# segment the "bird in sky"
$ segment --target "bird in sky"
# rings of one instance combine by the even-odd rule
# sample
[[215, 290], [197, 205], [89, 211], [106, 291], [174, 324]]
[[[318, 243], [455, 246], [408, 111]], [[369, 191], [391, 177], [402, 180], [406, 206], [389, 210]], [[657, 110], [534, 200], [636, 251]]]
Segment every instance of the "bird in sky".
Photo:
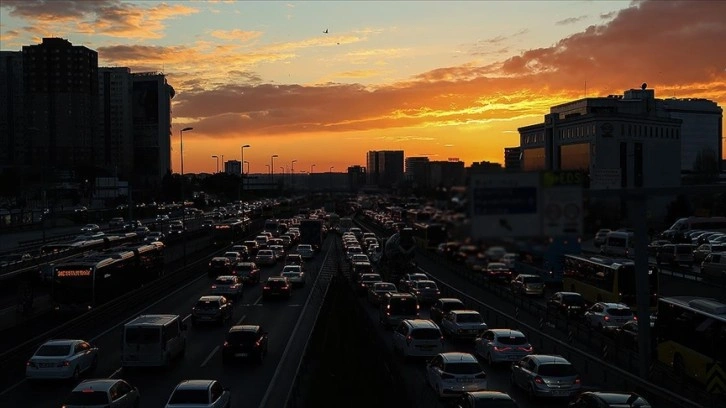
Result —
[[324, 31], [322, 32], [326, 34], [328, 33], [328, 29], [327, 29]]

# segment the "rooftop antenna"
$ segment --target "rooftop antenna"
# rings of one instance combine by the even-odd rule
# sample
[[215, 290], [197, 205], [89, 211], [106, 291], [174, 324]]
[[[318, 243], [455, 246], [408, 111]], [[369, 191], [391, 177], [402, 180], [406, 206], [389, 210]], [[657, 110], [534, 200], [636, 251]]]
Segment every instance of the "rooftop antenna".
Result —
[[647, 83], [644, 82], [641, 86], [642, 91], [643, 90], [646, 90], [647, 86]]

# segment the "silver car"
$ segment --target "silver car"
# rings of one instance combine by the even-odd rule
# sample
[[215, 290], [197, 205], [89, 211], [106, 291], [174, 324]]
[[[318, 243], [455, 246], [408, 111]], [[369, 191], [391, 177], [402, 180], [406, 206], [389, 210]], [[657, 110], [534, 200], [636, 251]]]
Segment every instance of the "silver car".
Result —
[[428, 280], [421, 280], [419, 281], [414, 281], [411, 285], [410, 291], [417, 299], [421, 303], [432, 303], [436, 301], [440, 296], [440, 292], [438, 287], [434, 281]]
[[293, 286], [304, 286], [306, 282], [306, 277], [300, 265], [286, 265], [283, 269], [280, 276], [288, 278], [288, 279]]
[[81, 374], [94, 370], [98, 362], [98, 348], [94, 347], [84, 340], [80, 340], [60, 339], [61, 340], [50, 340], [40, 346], [34, 354], [28, 361], [26, 365], [26, 378], [31, 380], [38, 379], [77, 379]]
[[441, 321], [440, 325], [444, 333], [452, 337], [459, 339], [473, 339], [481, 335], [487, 329], [487, 325], [478, 311], [470, 310], [455, 310], [448, 312]]
[[139, 401], [140, 397], [138, 389], [132, 386], [125, 381], [120, 379], [93, 379], [86, 380], [77, 385], [65, 400], [62, 406], [66, 408], [135, 408], [139, 406]]
[[491, 329], [484, 332], [482, 336], [476, 339], [475, 350], [476, 354], [486, 360], [490, 366], [499, 362], [512, 362], [520, 360], [533, 352], [533, 348], [523, 333], [517, 330], [505, 329]]
[[440, 398], [459, 396], [466, 392], [487, 390], [487, 376], [477, 359], [472, 354], [457, 352], [450, 352], [438, 354], [427, 364], [426, 371], [427, 380], [429, 384]]
[[229, 298], [238, 299], [243, 295], [243, 284], [238, 276], [227, 275], [223, 275], [217, 277], [211, 287], [211, 291], [213, 295], [222, 295], [229, 299]]
[[538, 397], [555, 397], [568, 398], [579, 393], [581, 386], [580, 376], [570, 362], [560, 356], [550, 355], [530, 355], [513, 364], [511, 370], [511, 383], [524, 390], [531, 399]]
[[512, 292], [527, 295], [543, 296], [544, 294], [545, 284], [541, 277], [537, 275], [521, 274], [515, 277], [510, 283]]

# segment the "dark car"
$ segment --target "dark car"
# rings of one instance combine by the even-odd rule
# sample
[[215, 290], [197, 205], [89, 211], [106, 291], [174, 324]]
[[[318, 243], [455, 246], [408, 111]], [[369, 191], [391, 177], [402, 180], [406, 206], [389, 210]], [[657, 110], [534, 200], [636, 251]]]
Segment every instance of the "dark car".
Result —
[[216, 277], [220, 275], [227, 275], [231, 272], [232, 264], [229, 258], [225, 257], [215, 257], [210, 260], [208, 267], [208, 277]]
[[268, 351], [268, 332], [264, 331], [260, 325], [240, 325], [231, 327], [226, 336], [222, 351], [223, 362], [226, 363], [236, 359], [251, 359], [260, 362], [262, 362]]
[[577, 397], [577, 399], [569, 404], [569, 408], [619, 408], [623, 407], [632, 408], [651, 408], [650, 403], [636, 393], [619, 393], [597, 392], [584, 392]]
[[467, 392], [459, 398], [456, 404], [456, 408], [517, 408], [518, 406], [516, 402], [507, 394], [499, 391], [478, 391], [474, 392]]
[[260, 282], [260, 270], [254, 262], [238, 262], [235, 266], [232, 272], [233, 275], [237, 276], [241, 279], [243, 283], [255, 284]]
[[244, 245], [248, 248], [249, 256], [251, 257], [256, 256], [257, 252], [259, 249], [259, 245], [256, 241], [252, 240], [248, 240], [243, 242], [243, 246]]
[[356, 290], [359, 295], [365, 295], [370, 287], [376, 282], [381, 282], [382, 280], [381, 275], [374, 273], [367, 273], [365, 274], [361, 274], [358, 281], [357, 280]]
[[283, 277], [269, 277], [264, 286], [263, 287], [263, 293], [262, 295], [264, 299], [276, 296], [277, 297], [285, 297], [289, 299], [291, 296], [292, 290], [292, 286], [287, 278]]
[[457, 298], [441, 298], [436, 301], [432, 304], [430, 311], [430, 319], [436, 323], [436, 324], [440, 324], [443, 316], [447, 315], [450, 311], [457, 310], [466, 310], [467, 308], [461, 300]]
[[214, 295], [212, 296], [202, 296], [192, 309], [191, 320], [193, 326], [205, 322], [209, 322], [223, 324], [226, 320], [231, 319], [233, 311], [232, 302], [223, 296]]
[[613, 333], [617, 342], [622, 346], [629, 349], [636, 350], [638, 349], [638, 320], [631, 320], [619, 327], [615, 328]]
[[579, 318], [583, 316], [585, 311], [585, 301], [581, 294], [574, 292], [556, 292], [547, 302], [547, 307], [548, 311], [552, 311], [563, 314], [569, 317]]

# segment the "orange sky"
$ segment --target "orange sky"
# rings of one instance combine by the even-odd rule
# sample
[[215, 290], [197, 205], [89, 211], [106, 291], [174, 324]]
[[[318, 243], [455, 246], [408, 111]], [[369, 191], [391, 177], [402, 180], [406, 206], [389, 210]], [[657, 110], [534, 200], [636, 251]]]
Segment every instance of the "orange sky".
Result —
[[[503, 162], [503, 148], [519, 145], [518, 127], [541, 122], [550, 106], [580, 97], [619, 94], [646, 81], [659, 97], [707, 98], [726, 106], [726, 22], [726, 1], [638, 1], [612, 12], [594, 11], [587, 14], [570, 9], [610, 5], [578, 2], [558, 2], [561, 20], [523, 27], [520, 20], [536, 18], [530, 15], [507, 17], [513, 28], [470, 37], [471, 46], [461, 47], [463, 23], [448, 52], [457, 56], [442, 60], [438, 67], [430, 63], [417, 65], [426, 53], [434, 53], [423, 35], [416, 47], [396, 43], [403, 21], [391, 22], [378, 29], [357, 28], [323, 35], [316, 24], [314, 36], [264, 42], [263, 39], [283, 35], [266, 30], [264, 21], [255, 26], [235, 28], [214, 26], [213, 20], [193, 26], [191, 16], [226, 6], [249, 7], [250, 3], [171, 2], [167, 5], [104, 0], [73, 5], [48, 11], [48, 4], [6, 0], [0, 12], [30, 26], [2, 24], [3, 50], [33, 34], [35, 39], [73, 23], [72, 33], [111, 37], [115, 40], [86, 45], [99, 51], [99, 58], [104, 64], [131, 67], [133, 72], [152, 70], [161, 65], [178, 94], [173, 101], [173, 169], [179, 171], [179, 128], [191, 125], [195, 130], [184, 134], [185, 172], [211, 172], [217, 166], [210, 155], [224, 155], [225, 160], [240, 158], [240, 145], [252, 145], [244, 152], [253, 172], [266, 172], [272, 154], [277, 154], [275, 173], [295, 161], [295, 171], [308, 171], [313, 163], [316, 171], [343, 171], [350, 165], [364, 165], [366, 150], [404, 150], [407, 156], [428, 155], [432, 160], [461, 159], [468, 165], [477, 160]], [[171, 41], [171, 20], [193, 32], [205, 32], [193, 42]], [[536, 39], [590, 18], [590, 23], [543, 44]], [[422, 3], [415, 4], [455, 4], [466, 12], [468, 7], [506, 7], [502, 2]], [[311, 3], [278, 3], [273, 5], [301, 14]], [[388, 42], [376, 42], [381, 31], [389, 34]], [[341, 2], [324, 2], [321, 6], [339, 6]], [[61, 35], [75, 44], [74, 34]]]

